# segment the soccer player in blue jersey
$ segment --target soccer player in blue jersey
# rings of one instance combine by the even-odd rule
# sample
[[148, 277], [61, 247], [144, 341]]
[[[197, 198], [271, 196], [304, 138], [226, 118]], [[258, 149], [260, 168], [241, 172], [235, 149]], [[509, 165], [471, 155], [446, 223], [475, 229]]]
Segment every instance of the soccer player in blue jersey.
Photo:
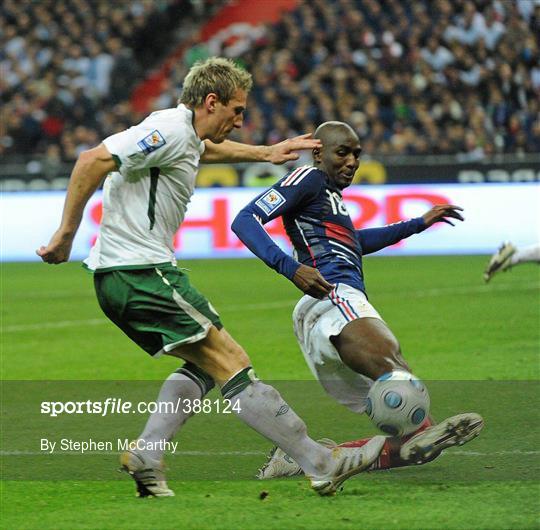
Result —
[[[330, 121], [319, 126], [314, 136], [322, 141], [322, 147], [313, 149], [314, 164], [294, 170], [242, 209], [233, 222], [232, 229], [250, 250], [272, 268], [290, 280], [305, 294], [295, 307], [293, 317], [295, 333], [307, 363], [326, 391], [339, 402], [358, 413], [365, 412], [365, 399], [373, 381], [397, 368], [411, 371], [402, 357], [398, 341], [367, 298], [362, 267], [362, 256], [380, 250], [414, 234], [419, 233], [438, 222], [453, 224], [451, 219], [463, 221], [460, 207], [446, 204], [434, 206], [421, 217], [378, 228], [355, 230], [342, 197], [342, 190], [351, 184], [358, 165], [362, 149], [357, 134], [346, 123]], [[430, 461], [448, 447], [467, 442], [478, 434], [483, 425], [482, 417], [473, 413], [457, 415], [435, 426], [428, 419], [411, 439], [388, 438], [374, 469], [380, 469]], [[274, 450], [268, 464], [261, 470], [260, 479], [291, 475], [302, 472], [282, 450]], [[294, 258], [283, 252], [262, 227], [265, 223], [280, 216], [294, 248]], [[366, 439], [343, 444], [347, 446], [360, 446], [366, 443]]]

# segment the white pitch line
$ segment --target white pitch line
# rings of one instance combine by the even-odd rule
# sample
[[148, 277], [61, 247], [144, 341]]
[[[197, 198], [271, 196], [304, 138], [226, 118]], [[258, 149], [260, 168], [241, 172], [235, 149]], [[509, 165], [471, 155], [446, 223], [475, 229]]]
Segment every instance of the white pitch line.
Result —
[[[489, 287], [485, 286], [453, 287], [435, 288], [422, 291], [404, 292], [399, 294], [410, 297], [431, 297], [438, 296], [442, 294], [462, 295], [475, 294], [487, 294], [493, 291], [518, 291], [540, 289], [540, 283], [527, 283], [521, 282], [514, 284], [506, 284], [493, 286]], [[389, 293], [378, 293], [382, 296]], [[395, 297], [395, 291], [393, 294]]]
[[2, 333], [49, 329], [70, 327], [75, 326], [90, 326], [101, 325], [110, 322], [106, 319], [102, 318], [94, 318], [92, 319], [66, 320], [51, 322], [45, 322], [33, 324], [25, 324], [6, 326], [2, 327]]
[[[448, 452], [444, 452], [443, 455], [448, 456], [452, 455], [457, 456], [491, 457], [496, 456], [531, 456], [540, 455], [540, 451], [529, 451], [517, 450], [488, 452], [452, 450]], [[106, 451], [86, 451], [82, 453], [74, 451], [49, 453], [45, 451], [16, 451], [0, 451], [0, 456], [48, 456], [52, 455], [71, 456], [79, 456], [83, 454], [93, 455], [97, 454], [104, 455], [118, 455], [122, 452]], [[262, 451], [218, 451], [214, 452], [210, 451], [178, 451], [174, 453], [170, 453], [170, 456], [238, 456], [242, 457], [251, 456], [263, 456], [267, 454]]]
[[[400, 296], [411, 298], [435, 297], [444, 294], [464, 295], [471, 294], [489, 294], [495, 291], [503, 291], [532, 290], [540, 288], [540, 284], [520, 282], [513, 284], [509, 284], [486, 286], [449, 287], [405, 292], [400, 292]], [[102, 325], [110, 323], [109, 319], [101, 318], [67, 320], [26, 324], [19, 324], [4, 326], [0, 329], [2, 333], [7, 333], [51, 329], [81, 326], [91, 326]], [[223, 314], [234, 312], [265, 310], [290, 308], [291, 310], [298, 299], [280, 300], [279, 301], [227, 306]], [[384, 291], [377, 293], [377, 296], [382, 297], [390, 295], [395, 296], [395, 292]]]
[[[91, 326], [107, 324], [111, 323], [107, 318], [93, 318], [89, 319], [65, 320], [53, 322], [46, 322], [30, 324], [22, 324], [5, 326], [1, 329], [2, 333], [16, 332], [47, 329], [61, 328], [79, 326]], [[225, 312], [249, 311], [256, 310], [275, 309], [292, 307], [297, 300], [292, 300], [263, 303], [239, 305], [237, 306], [229, 306]]]
[[450, 449], [450, 452], [444, 452], [443, 455], [468, 456], [483, 456], [481, 457], [490, 456], [509, 456], [514, 455], [527, 456], [540, 455], [540, 451], [524, 451], [520, 450], [504, 451], [498, 451], [486, 453], [486, 452], [456, 450]]
[[[94, 455], [98, 454], [103, 455], [117, 455], [122, 454], [122, 452], [112, 451], [84, 451], [84, 453], [73, 451], [56, 451], [52, 453], [45, 451], [16, 451], [0, 451], [0, 456], [49, 456], [53, 455], [58, 456], [69, 456]], [[169, 456], [264, 456], [268, 454], [263, 451], [218, 451], [214, 452], [208, 451], [179, 451], [174, 453], [169, 453]]]

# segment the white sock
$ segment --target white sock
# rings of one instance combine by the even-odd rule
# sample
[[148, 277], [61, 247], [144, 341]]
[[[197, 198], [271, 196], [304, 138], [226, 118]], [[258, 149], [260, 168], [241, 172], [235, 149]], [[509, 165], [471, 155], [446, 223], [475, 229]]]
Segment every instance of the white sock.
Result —
[[325, 475], [332, 469], [331, 450], [317, 443], [308, 436], [306, 425], [302, 420], [288, 405], [274, 388], [260, 381], [255, 381], [230, 398], [233, 410], [239, 408], [240, 412], [236, 411], [242, 421], [277, 445], [299, 464], [307, 475], [318, 477]]
[[521, 248], [516, 251], [511, 258], [512, 265], [515, 265], [519, 263], [529, 262], [533, 262], [540, 263], [540, 244], [535, 244], [525, 247]]
[[[162, 412], [158, 411], [150, 415], [143, 431], [139, 437], [139, 440], [144, 440], [147, 444], [152, 441], [153, 448], [148, 448], [143, 451], [139, 451], [144, 456], [159, 462], [163, 454], [163, 441], [169, 441], [173, 438], [180, 428], [192, 414], [183, 412], [183, 407], [180, 401], [178, 408], [178, 412]], [[191, 403], [195, 399], [201, 399], [203, 395], [201, 388], [192, 379], [181, 373], [174, 372], [165, 380], [161, 388], [157, 399], [157, 403], [173, 403], [175, 407], [179, 400], [186, 400]]]

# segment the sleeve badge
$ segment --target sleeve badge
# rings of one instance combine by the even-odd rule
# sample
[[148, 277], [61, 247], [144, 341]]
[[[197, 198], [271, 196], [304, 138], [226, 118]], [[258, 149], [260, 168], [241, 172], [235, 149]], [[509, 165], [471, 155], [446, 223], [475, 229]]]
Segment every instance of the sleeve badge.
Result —
[[266, 215], [270, 215], [280, 207], [286, 200], [278, 191], [274, 189], [270, 189], [259, 198], [255, 203]]
[[145, 155], [147, 155], [165, 145], [166, 141], [158, 130], [155, 130], [137, 143], [138, 146]]

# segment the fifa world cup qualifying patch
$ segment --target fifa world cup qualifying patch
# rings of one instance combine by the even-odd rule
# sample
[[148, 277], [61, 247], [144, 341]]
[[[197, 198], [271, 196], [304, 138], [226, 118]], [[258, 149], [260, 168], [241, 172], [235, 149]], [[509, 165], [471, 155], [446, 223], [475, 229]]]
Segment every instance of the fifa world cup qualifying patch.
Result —
[[270, 189], [262, 196], [258, 199], [255, 203], [258, 207], [268, 215], [269, 215], [279, 208], [286, 200], [278, 191], [274, 189]]
[[161, 147], [166, 144], [165, 140], [158, 130], [155, 130], [140, 141], [137, 144], [144, 154], [147, 155]]

